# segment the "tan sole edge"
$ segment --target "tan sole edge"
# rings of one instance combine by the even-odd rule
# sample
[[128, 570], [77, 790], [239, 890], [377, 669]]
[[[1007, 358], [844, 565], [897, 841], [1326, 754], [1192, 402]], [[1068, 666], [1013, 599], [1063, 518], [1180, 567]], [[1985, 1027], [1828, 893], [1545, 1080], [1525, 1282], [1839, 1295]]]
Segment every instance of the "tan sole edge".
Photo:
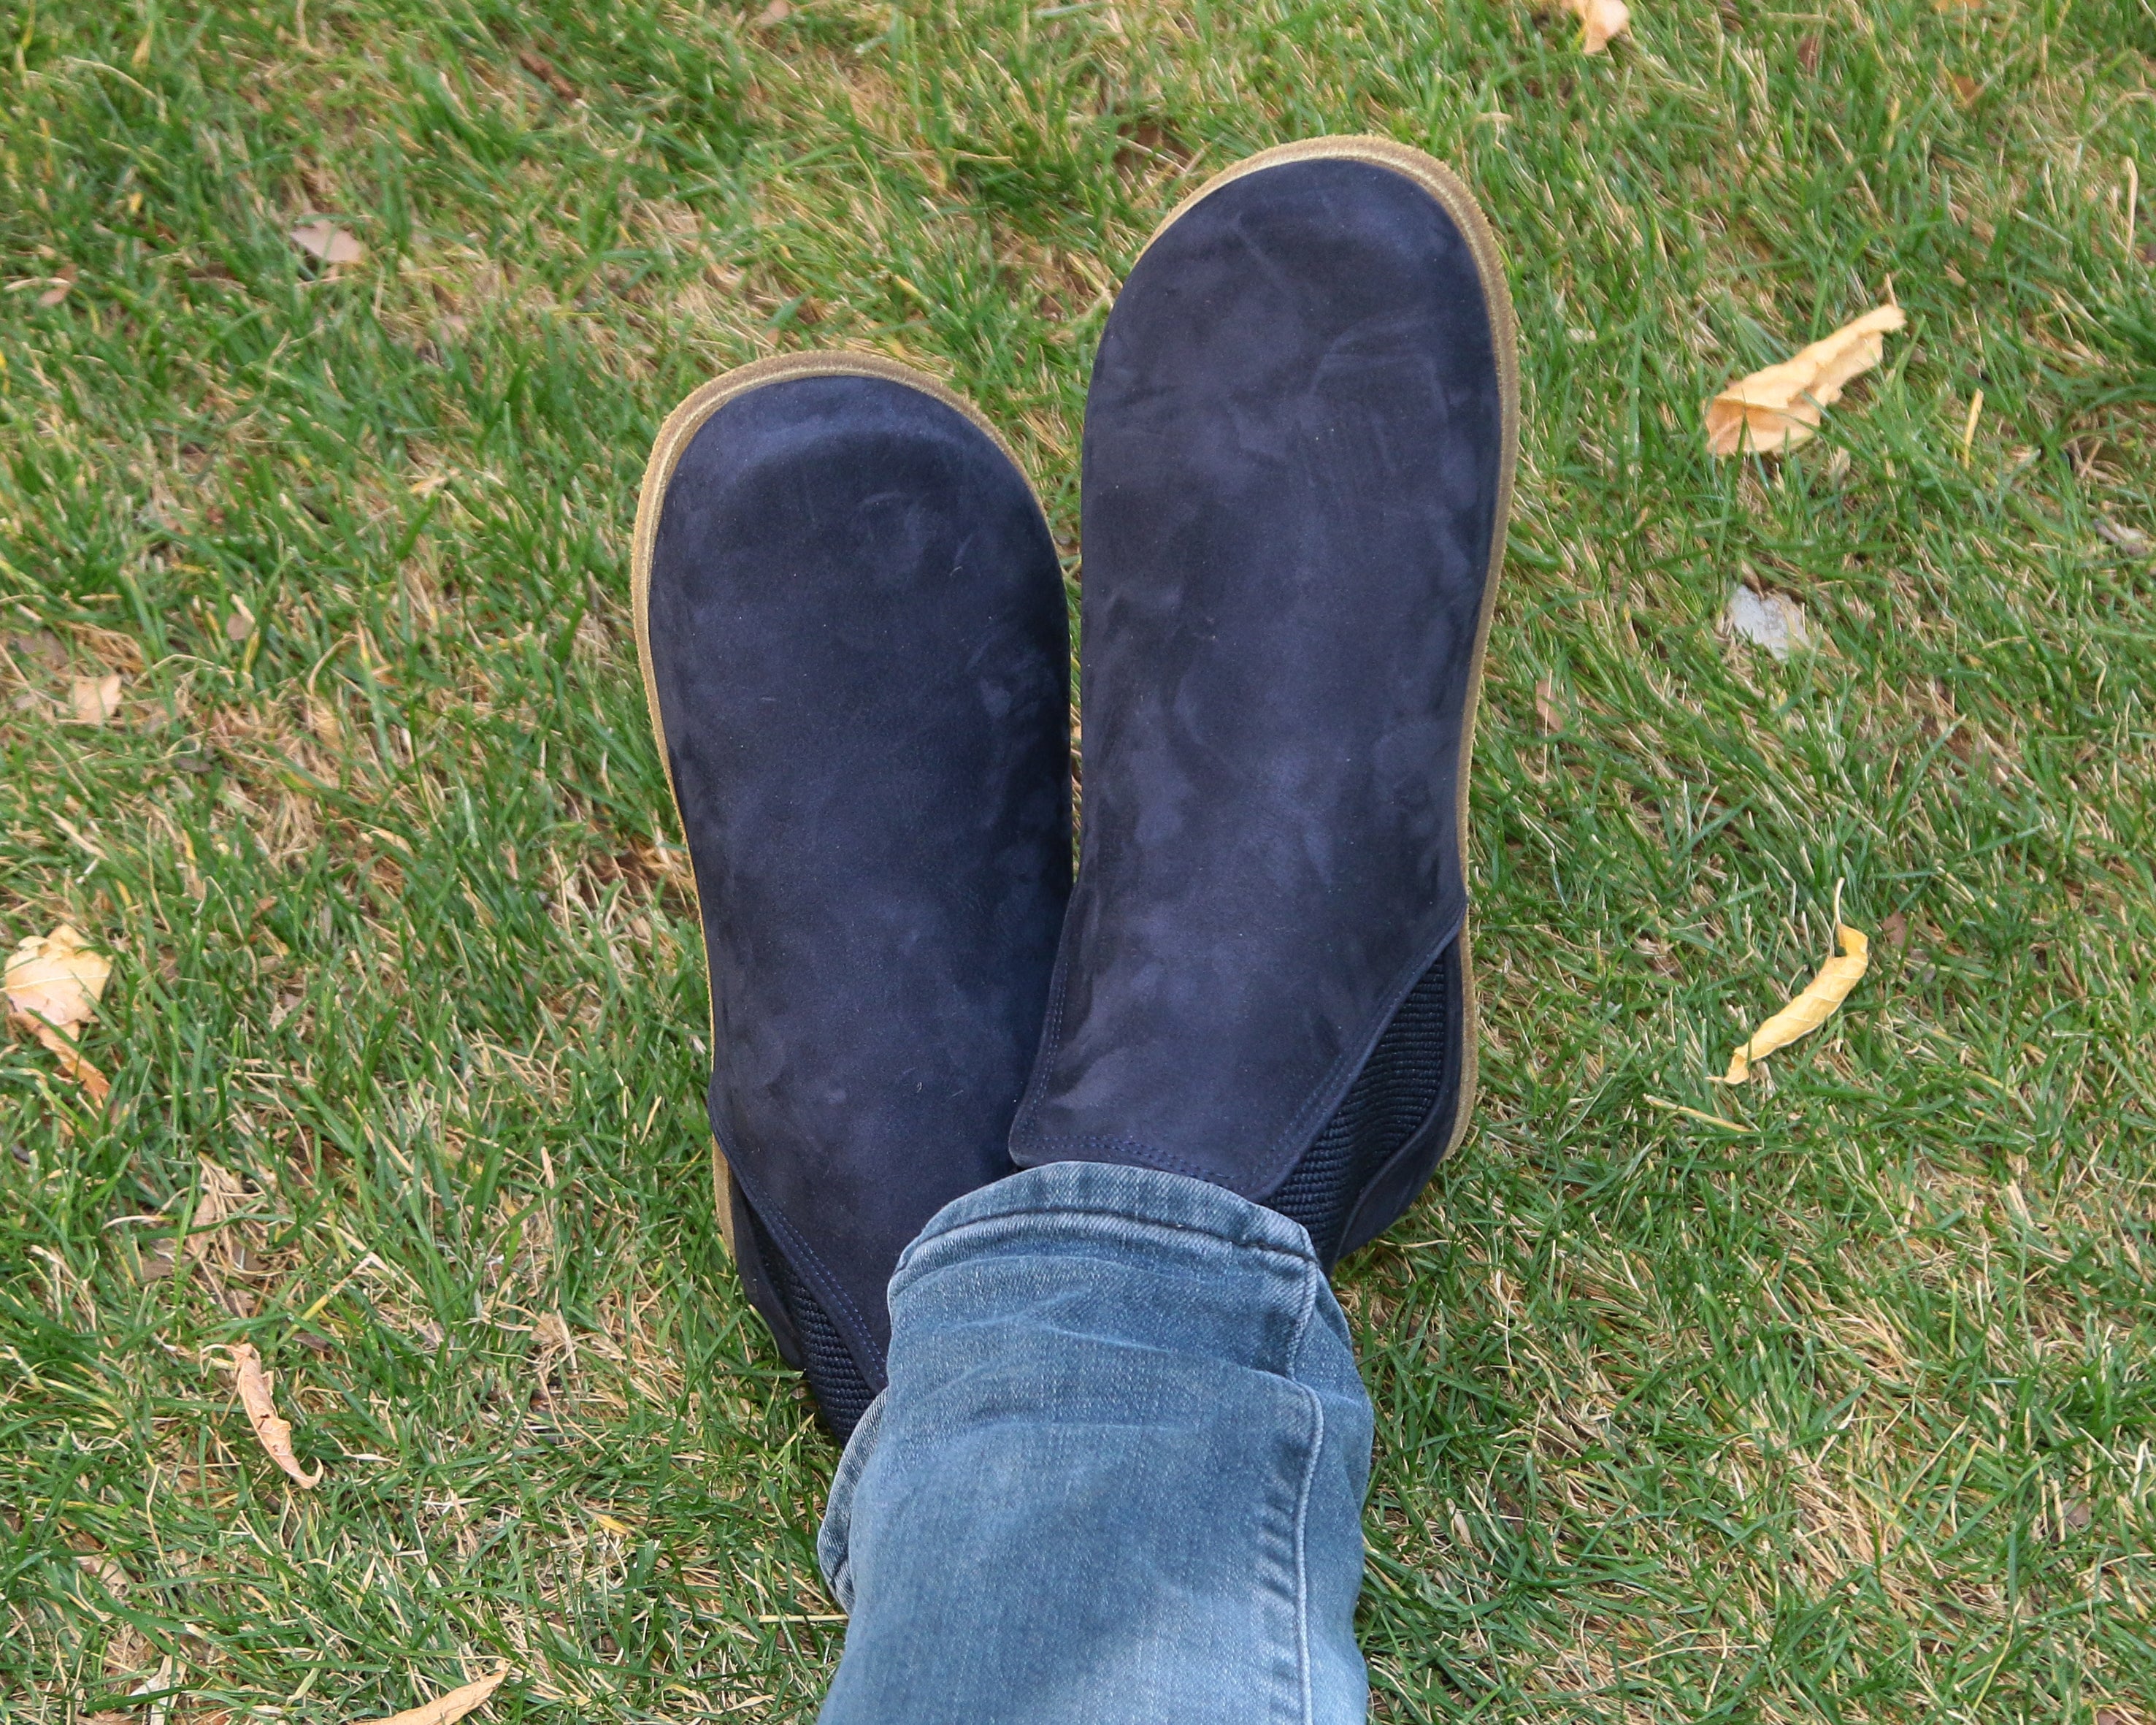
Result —
[[[1214, 176], [1177, 205], [1149, 238], [1140, 258], [1174, 223], [1209, 195], [1248, 174], [1289, 162], [1317, 160], [1357, 160], [1386, 168], [1414, 182], [1443, 207], [1470, 246], [1484, 292], [1501, 384], [1502, 436], [1498, 507], [1476, 635], [1457, 773], [1460, 863], [1463, 882], [1468, 878], [1469, 785], [1488, 636], [1503, 558], [1517, 470], [1519, 416], [1517, 324], [1497, 237], [1474, 193], [1455, 173], [1426, 153], [1382, 136], [1332, 136], [1291, 142], [1263, 150]], [[1464, 920], [1460, 935], [1465, 1017], [1465, 1067], [1455, 1120], [1440, 1159], [1448, 1158], [1466, 1135], [1475, 1105], [1479, 1076], [1479, 1022], [1467, 925]]]
[[[632, 547], [632, 612], [649, 723], [665, 774], [678, 831], [686, 837], [659, 709], [650, 646], [648, 611], [651, 562], [664, 495], [682, 453], [706, 422], [727, 402], [763, 385], [817, 376], [874, 377], [911, 387], [957, 412], [990, 438], [1026, 483], [1040, 508], [1039, 495], [1009, 443], [973, 404], [932, 378], [880, 355], [842, 352], [783, 354], [734, 368], [699, 388], [679, 404], [661, 425], [639, 487]], [[715, 1135], [712, 1147], [714, 1194], [721, 1234], [730, 1255], [740, 1261], [732, 1225], [730, 1171], [723, 1149]], [[692, 899], [701, 906], [701, 891], [690, 857]], [[706, 981], [711, 1044], [716, 1052], [716, 1032]]]
[[732, 1185], [729, 1166], [715, 1134], [711, 1141], [711, 1161], [714, 1197], [721, 1238], [730, 1258], [739, 1262], [739, 1253], [735, 1237], [732, 1199]]

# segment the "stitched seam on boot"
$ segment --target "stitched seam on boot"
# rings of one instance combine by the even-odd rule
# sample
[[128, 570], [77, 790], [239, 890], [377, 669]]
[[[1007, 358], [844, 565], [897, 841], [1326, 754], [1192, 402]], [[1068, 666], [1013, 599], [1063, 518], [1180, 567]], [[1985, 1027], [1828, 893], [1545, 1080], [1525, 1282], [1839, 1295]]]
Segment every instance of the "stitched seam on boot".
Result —
[[[1013, 1136], [1029, 1133], [1052, 1077], [1055, 1058], [1060, 1049], [1067, 994], [1067, 953], [1060, 948], [1052, 980], [1051, 993], [1045, 1024], [1042, 1046], [1035, 1063], [1036, 1079], [1032, 1083], [1014, 1127]], [[1077, 889], [1074, 881], [1073, 896]]]
[[[753, 1191], [748, 1191], [750, 1207], [763, 1226], [775, 1235], [775, 1244], [797, 1254], [793, 1267], [819, 1300], [825, 1303], [828, 1316], [831, 1303], [828, 1295], [836, 1295], [836, 1302], [860, 1337], [865, 1338], [873, 1331], [844, 1289], [839, 1285], [801, 1232], [775, 1207], [767, 1208], [757, 1203]], [[881, 1387], [876, 1380], [885, 1374], [863, 1370], [861, 1376], [873, 1391]], [[828, 1286], [819, 1287], [819, 1280]]]
[[1032, 1142], [1040, 1146], [1111, 1151], [1156, 1169], [1203, 1180], [1207, 1183], [1229, 1189], [1217, 1171], [1163, 1152], [1141, 1140], [1101, 1135], [1034, 1135]]
[[[1387, 996], [1385, 1007], [1365, 1037], [1336, 1059], [1320, 1081], [1310, 1088], [1286, 1125], [1273, 1136], [1252, 1192], [1265, 1192], [1291, 1176], [1296, 1162], [1334, 1115], [1414, 986], [1460, 937], [1472, 908], [1463, 890], [1460, 911], [1416, 965], [1399, 977]], [[1036, 1076], [1010, 1136], [1029, 1138], [1033, 1150], [1107, 1151], [1163, 1171], [1183, 1174], [1250, 1196], [1220, 1177], [1220, 1171], [1167, 1153], [1143, 1140], [1110, 1135], [1045, 1135], [1031, 1130], [1051, 1080], [1055, 1055], [1060, 1052], [1065, 1002], [1066, 970], [1060, 955]], [[1311, 1124], [1317, 1100], [1338, 1085], [1339, 1091], [1318, 1121]], [[1291, 1147], [1296, 1153], [1281, 1166], [1282, 1155]]]
[[1296, 1162], [1332, 1118], [1414, 987], [1430, 967], [1439, 963], [1466, 926], [1469, 909], [1464, 895], [1460, 914], [1449, 923], [1443, 935], [1419, 955], [1418, 960], [1400, 974], [1384, 998], [1385, 1003], [1362, 1038], [1333, 1063], [1322, 1082], [1312, 1086], [1293, 1116], [1272, 1141], [1266, 1155], [1265, 1177], [1258, 1189], [1268, 1190], [1291, 1174]]
[[1445, 1092], [1453, 1048], [1452, 977], [1448, 974], [1448, 948], [1417, 980], [1390, 1017], [1336, 1109], [1263, 1202], [1310, 1228], [1318, 1256], [1327, 1263], [1337, 1261], [1348, 1226], [1383, 1174], [1424, 1138]]

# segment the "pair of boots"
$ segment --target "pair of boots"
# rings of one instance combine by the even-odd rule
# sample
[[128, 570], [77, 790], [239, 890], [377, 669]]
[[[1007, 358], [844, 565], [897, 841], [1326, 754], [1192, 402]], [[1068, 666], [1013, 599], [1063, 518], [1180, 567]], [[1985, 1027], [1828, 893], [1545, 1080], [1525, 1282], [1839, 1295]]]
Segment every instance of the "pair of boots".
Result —
[[1512, 320], [1493, 235], [1468, 191], [1438, 162], [1389, 141], [1340, 136], [1267, 150], [1215, 178], [1176, 210], [1143, 250], [1106, 324], [1087, 399], [1083, 448], [1083, 844], [1072, 884], [1069, 625], [1058, 559], [1038, 502], [1009, 450], [973, 407], [901, 365], [854, 353], [788, 356], [737, 369], [696, 392], [665, 424], [644, 481], [634, 541], [634, 608], [645, 692], [693, 865], [709, 962], [714, 1056], [709, 1100], [725, 1228], [747, 1293], [843, 1440], [885, 1383], [887, 1285], [901, 1252], [941, 1207], [1015, 1170], [1066, 1159], [1134, 1165], [1221, 1185], [1301, 1223], [1327, 1268], [1399, 1217], [1466, 1127], [1476, 1076], [1464, 879], [1468, 770], [1481, 666], [1513, 472], [1517, 414]]

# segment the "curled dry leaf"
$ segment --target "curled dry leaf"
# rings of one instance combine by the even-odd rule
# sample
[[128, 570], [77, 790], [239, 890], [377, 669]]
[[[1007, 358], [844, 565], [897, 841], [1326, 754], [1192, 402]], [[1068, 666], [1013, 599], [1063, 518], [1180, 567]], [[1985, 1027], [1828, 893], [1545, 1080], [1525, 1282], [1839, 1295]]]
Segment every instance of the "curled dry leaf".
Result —
[[76, 677], [70, 679], [70, 702], [75, 722], [95, 725], [104, 725], [119, 709], [121, 678], [117, 672], [91, 677]]
[[80, 1086], [95, 1105], [102, 1106], [109, 1094], [109, 1081], [77, 1050], [73, 1032], [92, 1017], [112, 968], [109, 959], [88, 949], [78, 930], [63, 923], [45, 937], [28, 937], [19, 944], [8, 960], [3, 980], [10, 1025], [27, 1029], [60, 1058], [63, 1071]]
[[290, 231], [290, 237], [302, 250], [331, 266], [362, 262], [366, 254], [363, 246], [348, 232], [327, 219], [298, 224]]
[[1623, 0], [1565, 0], [1568, 8], [1583, 20], [1582, 50], [1590, 54], [1605, 51], [1609, 40], [1629, 30], [1629, 10]]
[[421, 1706], [377, 1721], [367, 1722], [367, 1725], [451, 1725], [485, 1702], [507, 1676], [506, 1666], [489, 1676], [452, 1690]]
[[240, 1398], [259, 1443], [276, 1465], [302, 1488], [312, 1488], [319, 1483], [325, 1471], [319, 1465], [311, 1477], [300, 1466], [290, 1443], [291, 1426], [276, 1413], [270, 1381], [262, 1367], [258, 1352], [251, 1344], [236, 1343], [230, 1347]]
[[76, 266], [71, 262], [64, 264], [49, 287], [36, 296], [37, 303], [41, 306], [49, 308], [58, 306], [66, 298], [77, 278]]
[[1749, 1077], [1749, 1063], [1763, 1058], [1819, 1028], [1837, 1010], [1868, 967], [1868, 936], [1845, 924], [1837, 925], [1840, 955], [1826, 960], [1811, 982], [1783, 1008], [1759, 1026], [1748, 1041], [1733, 1053], [1727, 1071], [1721, 1082], [1729, 1084], [1744, 1084]]
[[1802, 444], [1815, 433], [1825, 409], [1839, 399], [1848, 383], [1879, 363], [1883, 355], [1883, 335], [1905, 327], [1907, 315], [1896, 305], [1878, 307], [1806, 348], [1789, 360], [1751, 374], [1712, 398], [1705, 407], [1709, 452], [1718, 457], [1732, 456], [1748, 447], [1756, 454], [1778, 453]]

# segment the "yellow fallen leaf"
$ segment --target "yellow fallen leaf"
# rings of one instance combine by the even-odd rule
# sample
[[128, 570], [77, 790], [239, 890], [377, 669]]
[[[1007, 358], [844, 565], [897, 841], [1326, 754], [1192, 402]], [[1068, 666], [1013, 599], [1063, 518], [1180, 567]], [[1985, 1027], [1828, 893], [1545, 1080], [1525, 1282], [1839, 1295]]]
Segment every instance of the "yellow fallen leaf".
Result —
[[1896, 305], [1878, 307], [1806, 348], [1789, 360], [1751, 374], [1712, 398], [1705, 409], [1709, 452], [1717, 456], [1729, 456], [1747, 447], [1758, 454], [1781, 452], [1810, 440], [1820, 423], [1824, 409], [1838, 400], [1847, 384], [1879, 363], [1883, 355], [1883, 333], [1904, 327], [1907, 315]]
[[19, 944], [7, 962], [3, 982], [11, 1010], [35, 1016], [57, 1028], [67, 1029], [90, 1020], [110, 973], [110, 960], [88, 948], [80, 933], [69, 924], [61, 924], [45, 937], [28, 937]]
[[363, 246], [350, 233], [327, 219], [296, 224], [290, 232], [293, 241], [312, 255], [333, 266], [362, 262], [366, 255]]
[[59, 1057], [64, 1074], [80, 1085], [94, 1103], [101, 1107], [109, 1094], [109, 1082], [77, 1049], [73, 1032], [92, 1017], [111, 970], [110, 960], [87, 948], [79, 931], [63, 923], [46, 936], [25, 938], [8, 957], [3, 978], [10, 1024], [29, 1030], [38, 1041]]
[[325, 1470], [318, 1466], [311, 1477], [302, 1470], [293, 1451], [290, 1440], [291, 1426], [276, 1413], [270, 1381], [261, 1366], [259, 1352], [251, 1344], [235, 1343], [229, 1349], [237, 1373], [237, 1387], [249, 1422], [262, 1448], [284, 1472], [302, 1487], [311, 1489], [319, 1483]]
[[1623, 0], [1565, 0], [1568, 7], [1583, 20], [1583, 51], [1589, 54], [1604, 52], [1609, 39], [1629, 30], [1629, 10]]
[[1722, 1084], [1737, 1084], [1748, 1081], [1750, 1061], [1758, 1060], [1819, 1028], [1835, 1012], [1868, 968], [1868, 940], [1866, 935], [1845, 924], [1837, 924], [1840, 955], [1826, 960], [1813, 980], [1780, 1011], [1757, 1027], [1751, 1038], [1733, 1053]]
[[485, 1702], [507, 1676], [506, 1666], [491, 1675], [452, 1690], [421, 1706], [377, 1721], [367, 1722], [367, 1725], [451, 1725]]
[[119, 710], [121, 678], [116, 672], [94, 677], [74, 677], [70, 683], [70, 701], [77, 723], [102, 725]]

